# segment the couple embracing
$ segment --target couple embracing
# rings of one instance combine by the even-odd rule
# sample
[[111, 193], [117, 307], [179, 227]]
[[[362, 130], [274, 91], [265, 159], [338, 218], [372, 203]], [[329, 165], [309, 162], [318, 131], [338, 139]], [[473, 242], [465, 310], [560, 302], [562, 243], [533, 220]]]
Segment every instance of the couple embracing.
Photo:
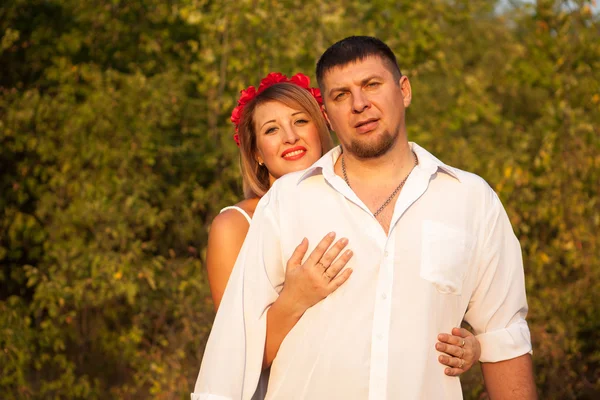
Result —
[[[240, 149], [245, 200], [218, 215], [211, 228], [207, 257], [210, 286], [217, 311], [192, 398], [196, 400], [253, 399], [461, 399], [462, 393], [458, 375], [480, 360], [488, 393], [492, 399], [535, 399], [523, 268], [520, 247], [501, 202], [486, 182], [476, 175], [446, 165], [417, 144], [407, 141], [405, 110], [411, 103], [412, 92], [408, 78], [402, 74], [392, 50], [377, 38], [353, 36], [334, 44], [318, 59], [316, 74], [320, 90], [310, 87], [308, 79], [300, 73], [290, 79], [280, 74], [270, 74], [258, 88], [245, 89], [232, 116]], [[464, 321], [471, 325], [476, 336], [456, 327]], [[328, 126], [335, 132], [341, 146], [333, 147]]]

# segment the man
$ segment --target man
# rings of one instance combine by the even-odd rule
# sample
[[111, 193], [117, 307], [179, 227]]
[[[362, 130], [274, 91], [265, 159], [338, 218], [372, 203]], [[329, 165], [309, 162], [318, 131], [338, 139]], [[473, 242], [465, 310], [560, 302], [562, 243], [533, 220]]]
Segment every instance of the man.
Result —
[[353, 270], [352, 278], [325, 299], [307, 310], [283, 340], [271, 367], [266, 399], [462, 399], [460, 381], [445, 375], [432, 348], [437, 332], [447, 331], [465, 320], [473, 327], [481, 344], [484, 379], [491, 399], [536, 399], [532, 374], [529, 331], [525, 319], [527, 309], [520, 247], [496, 193], [479, 177], [445, 165], [422, 148], [406, 139], [405, 108], [411, 104], [410, 80], [401, 74], [394, 55], [384, 43], [371, 37], [350, 37], [331, 46], [317, 63], [317, 78], [323, 94], [326, 117], [342, 143], [305, 171], [280, 178], [259, 204], [211, 333], [193, 398], [210, 399], [251, 399], [258, 382], [262, 364], [268, 310], [283, 289], [286, 261], [304, 236], [312, 244], [332, 230], [347, 237], [355, 255], [347, 265]]

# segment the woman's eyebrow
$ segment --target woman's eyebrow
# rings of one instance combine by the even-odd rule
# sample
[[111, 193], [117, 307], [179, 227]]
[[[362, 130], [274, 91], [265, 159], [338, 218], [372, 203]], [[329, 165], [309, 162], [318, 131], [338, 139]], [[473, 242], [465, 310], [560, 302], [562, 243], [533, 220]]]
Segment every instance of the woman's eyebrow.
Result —
[[274, 119], [272, 120], [267, 121], [259, 128], [261, 129], [267, 124], [272, 122], [276, 122]]

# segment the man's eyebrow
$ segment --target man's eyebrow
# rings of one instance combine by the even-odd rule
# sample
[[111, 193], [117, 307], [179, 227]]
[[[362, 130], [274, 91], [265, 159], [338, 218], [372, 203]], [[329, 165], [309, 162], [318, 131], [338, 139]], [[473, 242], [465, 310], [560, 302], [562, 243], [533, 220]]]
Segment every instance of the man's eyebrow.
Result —
[[370, 81], [374, 79], [383, 79], [380, 75], [374, 74], [372, 75], [371, 75], [361, 81], [361, 85], [365, 85], [366, 84]]
[[348, 89], [348, 87], [344, 86], [343, 87], [339, 87], [333, 88], [329, 90], [329, 95], [331, 96], [334, 92], [343, 91], [347, 91]]
[[[381, 75], [373, 74], [361, 80], [360, 84], [363, 86], [373, 79], [382, 79]], [[340, 91], [347, 91], [349, 88], [346, 86], [339, 86], [341, 87], [336, 87], [329, 90], [329, 95], [331, 95], [335, 92]]]

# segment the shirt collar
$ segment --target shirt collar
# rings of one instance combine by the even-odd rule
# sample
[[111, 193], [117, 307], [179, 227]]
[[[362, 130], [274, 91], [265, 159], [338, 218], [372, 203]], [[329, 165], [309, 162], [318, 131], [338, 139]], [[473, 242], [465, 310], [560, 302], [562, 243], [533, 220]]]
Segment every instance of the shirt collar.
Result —
[[319, 173], [320, 171], [326, 178], [330, 178], [333, 173], [334, 175], [334, 166], [341, 153], [342, 153], [341, 146], [336, 146], [324, 155], [311, 166], [305, 170], [298, 180], [298, 184], [299, 183], [308, 177]]
[[420, 168], [426, 172], [429, 172], [431, 176], [439, 170], [451, 176], [460, 182], [460, 178], [459, 177], [456, 169], [452, 167], [447, 165], [434, 156], [426, 150], [417, 144], [413, 142], [409, 142], [410, 147], [416, 154], [419, 161], [417, 168]]
[[[439, 169], [461, 182], [455, 169], [445, 164], [438, 159], [422, 147], [413, 142], [409, 142], [410, 147], [416, 154], [419, 161], [418, 168], [432, 175]], [[335, 163], [342, 153], [341, 146], [336, 146], [324, 155], [311, 166], [302, 173], [298, 179], [298, 183], [309, 177], [322, 172], [325, 179], [329, 180], [335, 175], [334, 168]]]

